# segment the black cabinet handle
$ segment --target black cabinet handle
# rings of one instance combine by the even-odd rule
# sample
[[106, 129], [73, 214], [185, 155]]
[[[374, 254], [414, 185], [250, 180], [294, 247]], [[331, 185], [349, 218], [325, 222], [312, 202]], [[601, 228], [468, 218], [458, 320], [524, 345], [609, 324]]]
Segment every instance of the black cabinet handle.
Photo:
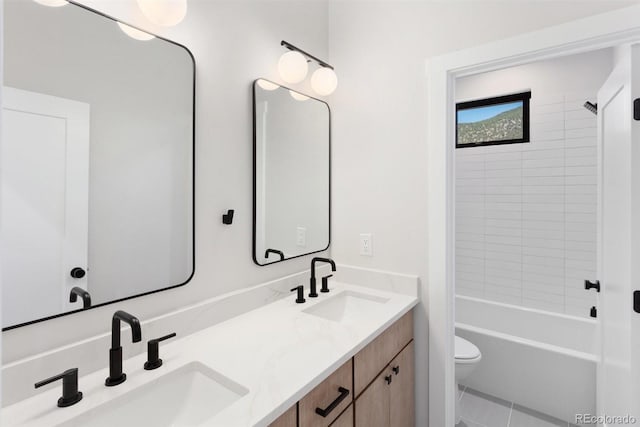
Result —
[[327, 417], [349, 394], [349, 390], [343, 387], [337, 387], [340, 394], [331, 404], [324, 409], [316, 408], [315, 413], [323, 417]]
[[601, 289], [599, 280], [597, 280], [594, 282], [588, 281], [590, 280], [585, 280], [584, 283], [585, 290], [594, 289], [598, 292], [600, 292], [600, 288]]
[[597, 308], [594, 306], [592, 306], [590, 310], [590, 317], [595, 318], [597, 317]]
[[79, 267], [75, 267], [70, 271], [70, 275], [72, 278], [79, 279], [83, 278], [86, 274], [85, 270], [83, 268]]
[[400, 366], [396, 366], [392, 368], [392, 372], [393, 371], [395, 375], [398, 375], [400, 370], [399, 367]]
[[387, 384], [391, 384], [392, 380], [392, 376], [390, 375], [386, 376], [384, 378], [387, 383]]

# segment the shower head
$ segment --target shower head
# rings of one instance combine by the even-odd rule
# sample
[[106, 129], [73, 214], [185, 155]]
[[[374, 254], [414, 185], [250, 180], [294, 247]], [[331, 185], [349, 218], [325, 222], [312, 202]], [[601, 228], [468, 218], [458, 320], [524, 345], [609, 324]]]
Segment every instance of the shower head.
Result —
[[587, 109], [593, 113], [597, 115], [597, 104], [598, 103], [594, 104], [588, 101], [586, 102], [585, 102], [583, 106]]

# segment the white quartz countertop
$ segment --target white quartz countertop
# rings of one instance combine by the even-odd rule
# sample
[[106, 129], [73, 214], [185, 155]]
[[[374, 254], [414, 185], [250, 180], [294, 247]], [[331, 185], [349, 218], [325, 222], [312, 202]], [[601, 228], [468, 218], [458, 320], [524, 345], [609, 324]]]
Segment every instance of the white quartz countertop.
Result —
[[[248, 393], [202, 424], [204, 426], [266, 426], [293, 405], [389, 326], [419, 303], [417, 297], [331, 281], [331, 293], [308, 299], [304, 304], [295, 304], [295, 292], [287, 297], [218, 324], [183, 338], [177, 337], [160, 344], [160, 356], [164, 362], [163, 366], [153, 371], [143, 370], [146, 353], [123, 361], [123, 370], [127, 375], [127, 381], [115, 387], [104, 387], [104, 380], [108, 375], [108, 368], [80, 377], [79, 388], [84, 394], [83, 400], [72, 407], [59, 408], [55, 405], [63, 390], [59, 382], [45, 392], [2, 409], [2, 426], [56, 426], [80, 415], [193, 362], [198, 362], [248, 389]], [[313, 306], [348, 291], [381, 297], [387, 299], [375, 312], [337, 322], [303, 312]], [[127, 346], [131, 333], [124, 329], [122, 339], [123, 346]], [[69, 360], [69, 367], [74, 367], [74, 361]]]

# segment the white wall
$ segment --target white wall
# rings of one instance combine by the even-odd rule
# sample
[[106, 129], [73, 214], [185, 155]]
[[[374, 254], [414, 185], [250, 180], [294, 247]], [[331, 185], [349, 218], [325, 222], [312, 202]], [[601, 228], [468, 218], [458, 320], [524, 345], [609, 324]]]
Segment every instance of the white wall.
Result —
[[[416, 274], [420, 276], [423, 299], [427, 293], [427, 250], [426, 219], [428, 212], [426, 201], [426, 112], [428, 95], [426, 91], [425, 60], [432, 56], [632, 4], [620, 2], [559, 1], [549, 2], [483, 2], [331, 1], [329, 10], [330, 63], [335, 66], [340, 85], [331, 100], [335, 117], [333, 131], [334, 150], [333, 229], [332, 256], [341, 263]], [[416, 308], [417, 414], [418, 425], [427, 425], [428, 413], [427, 339], [428, 331], [425, 303]], [[359, 256], [358, 241], [360, 232], [371, 232], [373, 236], [373, 257]]]
[[[196, 272], [191, 282], [183, 287], [10, 331], [4, 332], [3, 363], [8, 362], [110, 330], [110, 317], [117, 308], [129, 311], [143, 320], [204, 299], [267, 281], [309, 268], [310, 256], [265, 267], [256, 266], [252, 260], [252, 107], [251, 86], [255, 78], [262, 77], [278, 82], [277, 62], [284, 49], [279, 44], [283, 38], [322, 57], [327, 57], [327, 6], [325, 2], [275, 1], [224, 1], [190, 0], [186, 20], [172, 29], [151, 28], [138, 11], [134, 0], [86, 0], [86, 4], [134, 24], [138, 24], [189, 47], [196, 59], [197, 86], [196, 111]], [[233, 226], [222, 225], [221, 216], [228, 209], [236, 209]], [[108, 353], [104, 352], [104, 365], [108, 364]], [[299, 90], [308, 91], [306, 85], [298, 85]]]
[[456, 293], [584, 317], [588, 317], [590, 307], [596, 303], [596, 291], [584, 291], [584, 279], [596, 280], [596, 226], [597, 190], [596, 116], [582, 107], [585, 101], [595, 102], [595, 94], [612, 69], [612, 50], [604, 50], [544, 61], [459, 79], [456, 83], [457, 101], [486, 98], [531, 89], [531, 143], [456, 149]]

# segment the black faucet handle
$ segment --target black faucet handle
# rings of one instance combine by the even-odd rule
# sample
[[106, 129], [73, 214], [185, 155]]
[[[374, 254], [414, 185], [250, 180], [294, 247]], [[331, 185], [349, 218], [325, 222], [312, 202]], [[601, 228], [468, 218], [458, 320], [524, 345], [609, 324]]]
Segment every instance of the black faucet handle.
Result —
[[62, 384], [63, 390], [62, 397], [58, 398], [57, 407], [67, 407], [73, 405], [81, 400], [83, 396], [82, 392], [78, 391], [78, 368], [71, 368], [60, 374], [36, 383], [34, 384], [35, 388], [39, 388], [43, 386], [62, 379], [63, 385]]
[[328, 279], [334, 276], [331, 274], [323, 277], [322, 278], [322, 284], [320, 293], [321, 292], [326, 293], [330, 292], [330, 290], [328, 287]]
[[300, 285], [290, 290], [292, 292], [297, 291], [297, 294], [296, 303], [303, 303], [306, 301], [304, 297], [304, 286], [302, 285]]
[[149, 340], [147, 347], [148, 358], [144, 365], [144, 370], [151, 370], [159, 368], [163, 363], [159, 356], [159, 342], [175, 337], [177, 333], [171, 333], [171, 334], [158, 338]]

